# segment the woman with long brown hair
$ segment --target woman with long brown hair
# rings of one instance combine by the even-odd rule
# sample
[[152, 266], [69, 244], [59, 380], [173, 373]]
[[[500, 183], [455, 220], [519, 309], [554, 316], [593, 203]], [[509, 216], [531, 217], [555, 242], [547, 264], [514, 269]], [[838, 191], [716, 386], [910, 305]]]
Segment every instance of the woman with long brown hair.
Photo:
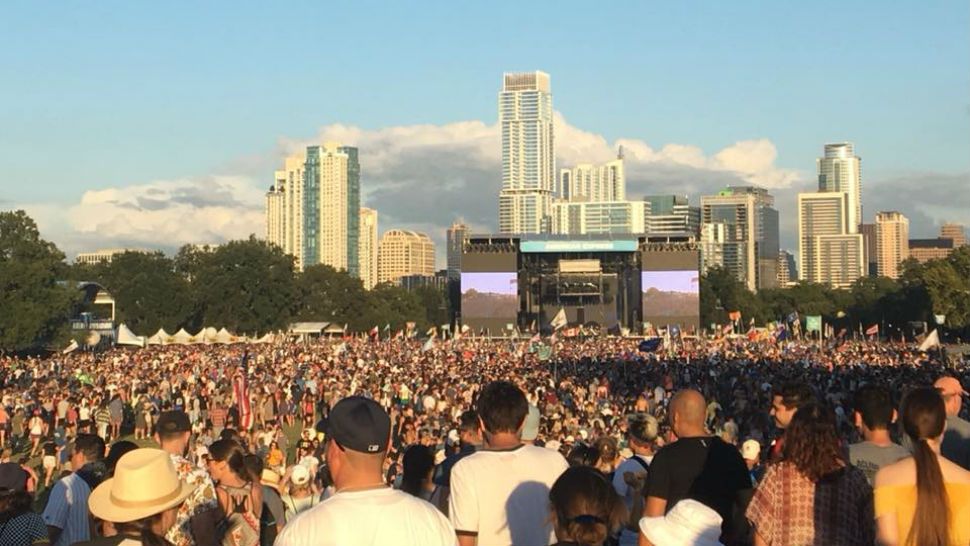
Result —
[[970, 473], [940, 455], [940, 444], [945, 429], [946, 415], [943, 399], [937, 389], [927, 387], [916, 389], [908, 393], [903, 399], [901, 421], [904, 433], [911, 439], [913, 456], [882, 468], [875, 476], [875, 514], [877, 522], [879, 544], [886, 546], [945, 546], [970, 544]]
[[785, 432], [785, 440], [780, 461], [769, 466], [745, 513], [755, 529], [754, 545], [790, 546], [818, 544], [837, 544], [843, 546], [871, 546], [874, 537], [872, 491], [862, 471], [850, 465], [846, 460], [837, 431], [834, 411], [813, 401], [797, 410]]
[[556, 545], [587, 546], [602, 546], [607, 539], [618, 531], [626, 517], [626, 508], [621, 497], [616, 493], [611, 484], [600, 471], [587, 466], [576, 466], [566, 470], [551, 487], [549, 495], [551, 513], [557, 539]]

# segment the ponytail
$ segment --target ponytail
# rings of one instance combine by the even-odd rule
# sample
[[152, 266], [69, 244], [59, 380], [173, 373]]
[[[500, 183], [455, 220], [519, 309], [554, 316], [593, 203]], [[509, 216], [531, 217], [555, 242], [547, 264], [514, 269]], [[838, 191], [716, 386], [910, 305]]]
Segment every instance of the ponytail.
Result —
[[571, 538], [580, 546], [598, 546], [603, 544], [608, 537], [609, 531], [606, 521], [598, 517], [587, 515], [582, 515], [568, 520], [567, 529]]
[[917, 493], [916, 506], [910, 531], [903, 544], [907, 546], [946, 546], [950, 545], [949, 525], [951, 518], [946, 488], [938, 456], [929, 445], [930, 440], [940, 438], [945, 430], [946, 415], [942, 397], [935, 388], [917, 388], [906, 394], [902, 404], [902, 427], [913, 443], [913, 455], [916, 473], [916, 487]]

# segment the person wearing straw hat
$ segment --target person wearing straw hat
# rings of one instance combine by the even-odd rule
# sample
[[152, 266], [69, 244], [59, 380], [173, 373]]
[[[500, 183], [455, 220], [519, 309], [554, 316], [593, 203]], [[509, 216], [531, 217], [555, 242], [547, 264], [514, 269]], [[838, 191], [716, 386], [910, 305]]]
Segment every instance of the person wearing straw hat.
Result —
[[721, 532], [722, 518], [715, 510], [693, 499], [685, 499], [678, 502], [665, 516], [641, 518], [639, 526], [642, 537], [641, 546], [721, 546], [719, 539]]
[[171, 544], [162, 537], [175, 524], [178, 509], [194, 490], [194, 486], [180, 479], [168, 453], [162, 450], [153, 448], [142, 448], [131, 451], [119, 459], [114, 476], [100, 484], [90, 495], [88, 503], [91, 514], [96, 518], [113, 523], [119, 536], [106, 539], [97, 539], [83, 544], [89, 546], [117, 545], [122, 546], [166, 546]]

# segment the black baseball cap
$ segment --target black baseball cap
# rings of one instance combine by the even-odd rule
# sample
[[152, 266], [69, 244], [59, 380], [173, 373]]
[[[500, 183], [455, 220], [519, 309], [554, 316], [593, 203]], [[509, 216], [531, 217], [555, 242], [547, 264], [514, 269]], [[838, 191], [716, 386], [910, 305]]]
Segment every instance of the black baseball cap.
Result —
[[158, 433], [168, 433], [191, 432], [191, 424], [186, 413], [182, 411], [168, 411], [160, 413], [156, 425], [156, 429]]
[[327, 427], [327, 436], [343, 448], [358, 452], [369, 453], [379, 453], [387, 451], [391, 426], [390, 418], [385, 410], [377, 403], [371, 399], [359, 396], [352, 396], [340, 400], [330, 412]]
[[2, 463], [0, 466], [0, 489], [19, 491], [25, 491], [28, 475], [17, 463]]

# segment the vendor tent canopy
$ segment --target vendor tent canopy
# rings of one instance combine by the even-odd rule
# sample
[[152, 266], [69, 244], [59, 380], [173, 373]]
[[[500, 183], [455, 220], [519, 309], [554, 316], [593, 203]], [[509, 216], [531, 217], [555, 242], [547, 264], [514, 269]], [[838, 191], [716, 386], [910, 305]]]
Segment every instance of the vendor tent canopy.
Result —
[[170, 339], [172, 336], [160, 328], [156, 333], [148, 338], [147, 343], [149, 345], [163, 345], [168, 344]]
[[137, 336], [123, 323], [118, 326], [116, 337], [116, 345], [131, 345], [141, 347], [145, 347], [147, 340], [144, 336]]
[[288, 331], [289, 335], [321, 335], [330, 323], [326, 322], [297, 322], [291, 324]]

